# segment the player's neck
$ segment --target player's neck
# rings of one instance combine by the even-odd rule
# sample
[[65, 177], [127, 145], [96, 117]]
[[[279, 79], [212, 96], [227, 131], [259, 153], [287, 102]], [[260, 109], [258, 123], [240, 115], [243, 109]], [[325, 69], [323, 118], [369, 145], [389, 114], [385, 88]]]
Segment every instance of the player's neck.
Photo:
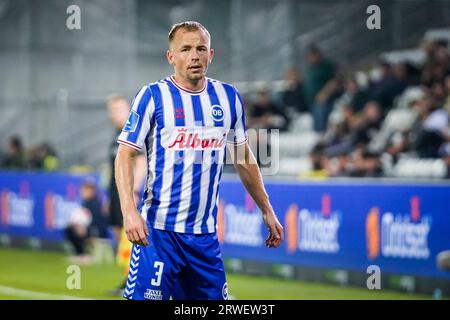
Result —
[[176, 82], [176, 84], [179, 86], [184, 89], [188, 91], [193, 91], [195, 92], [204, 90], [206, 78], [204, 77], [195, 82], [191, 82], [187, 80], [183, 79], [178, 75], [175, 74], [170, 77]]

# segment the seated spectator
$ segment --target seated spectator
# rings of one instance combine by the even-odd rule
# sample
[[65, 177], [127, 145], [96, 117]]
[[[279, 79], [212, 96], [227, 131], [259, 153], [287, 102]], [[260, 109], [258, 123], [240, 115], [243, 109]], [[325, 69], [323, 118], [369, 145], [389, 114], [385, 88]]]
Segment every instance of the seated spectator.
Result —
[[428, 94], [413, 106], [417, 111], [419, 116], [408, 136], [408, 145], [409, 149], [417, 153], [417, 156], [421, 158], [438, 158], [439, 156], [438, 152], [441, 146], [445, 141], [445, 137], [448, 132], [449, 127], [448, 120], [448, 113], [443, 109], [439, 107], [433, 97]]
[[44, 143], [34, 147], [29, 150], [29, 158], [30, 168], [38, 170], [53, 171], [57, 169], [59, 165], [59, 160], [57, 155], [55, 151], [52, 146], [48, 143]]
[[350, 105], [345, 105], [342, 109], [342, 120], [335, 123], [331, 122], [325, 135], [324, 134], [323, 142], [326, 146], [326, 151], [328, 155], [333, 156], [338, 154], [347, 153], [351, 152], [352, 144], [352, 137], [353, 129], [355, 125], [356, 121], [356, 116], [353, 109]]
[[344, 117], [344, 113], [349, 111], [349, 107], [352, 109], [352, 113], [356, 114], [363, 110], [364, 106], [368, 102], [369, 98], [367, 91], [361, 88], [360, 88], [358, 84], [354, 78], [350, 77], [344, 81], [344, 91], [340, 97], [334, 102], [333, 109], [328, 122], [328, 127], [332, 126], [339, 122], [343, 122], [342, 121]]
[[301, 175], [300, 177], [303, 178], [326, 178], [328, 175], [328, 173], [325, 167], [326, 167], [326, 160], [327, 162], [324, 152], [324, 146], [320, 144], [318, 144], [311, 152], [309, 156], [311, 163], [311, 170], [307, 173]]
[[450, 115], [450, 73], [446, 75], [445, 81], [445, 85], [446, 97], [444, 103], [444, 108]]
[[300, 71], [296, 68], [291, 68], [286, 72], [285, 76], [286, 86], [282, 94], [282, 105], [283, 111], [287, 114], [292, 111], [299, 113], [309, 112], [310, 111], [306, 103], [304, 94], [304, 90], [302, 80], [300, 77]]
[[72, 263], [83, 264], [88, 264], [91, 262], [91, 258], [87, 253], [87, 248], [89, 236], [89, 226], [92, 220], [90, 213], [87, 209], [81, 206], [77, 208], [72, 211], [69, 219], [69, 223], [65, 230], [65, 235], [67, 239], [73, 247], [75, 254], [71, 259]]
[[425, 50], [427, 57], [425, 64], [423, 68], [422, 73], [421, 80], [423, 85], [430, 87], [433, 83], [438, 82], [443, 82], [446, 75], [450, 70], [450, 56], [449, 51], [447, 45], [447, 41], [433, 41], [425, 44]]
[[421, 84], [421, 77], [420, 70], [413, 66], [411, 63], [405, 61], [399, 63], [394, 66], [394, 76], [401, 86], [407, 87], [410, 86], [417, 86]]
[[28, 165], [24, 149], [21, 138], [17, 136], [13, 136], [9, 138], [8, 149], [6, 155], [2, 160], [1, 167], [7, 169], [20, 170], [27, 169]]
[[403, 81], [406, 76], [404, 72], [404, 68], [398, 67], [394, 69], [389, 63], [383, 61], [378, 64], [378, 68], [381, 75], [379, 80], [374, 81], [370, 84], [369, 91], [370, 96], [371, 100], [378, 102], [382, 109], [384, 115], [392, 108], [394, 99], [396, 97], [402, 93], [406, 87], [406, 83]]
[[83, 186], [81, 190], [82, 206], [88, 210], [92, 218], [92, 221], [89, 227], [89, 236], [92, 238], [103, 238], [105, 239], [109, 237], [108, 227], [108, 223], [107, 218], [102, 209], [102, 204], [97, 193], [97, 188], [95, 183], [88, 181]]
[[439, 152], [446, 166], [447, 170], [445, 178], [448, 179], [450, 179], [450, 143], [446, 143], [441, 147], [440, 152]]
[[257, 99], [253, 105], [251, 114], [249, 116], [249, 122], [248, 126], [254, 128], [275, 129], [286, 130], [288, 126], [288, 121], [287, 117], [275, 104], [271, 99], [268, 90], [262, 90], [258, 92]]
[[351, 172], [350, 176], [355, 177], [379, 177], [383, 176], [383, 172], [379, 154], [371, 152], [366, 149], [362, 148], [357, 148], [352, 155], [353, 159], [353, 166], [354, 164], [353, 172]]
[[74, 210], [71, 214], [68, 226], [65, 231], [66, 236], [72, 245], [75, 251], [75, 255], [72, 259], [74, 262], [82, 264], [87, 264], [91, 262], [91, 258], [88, 253], [88, 248], [92, 238], [108, 238], [107, 220], [102, 211], [102, 205], [98, 197], [95, 183], [88, 181], [82, 185], [80, 192], [81, 198], [82, 200], [81, 207]]
[[350, 157], [349, 153], [338, 150], [339, 153], [335, 153], [331, 154], [326, 152], [326, 157], [324, 161], [324, 167], [329, 177], [346, 177], [350, 176], [354, 169], [354, 167]]
[[352, 142], [353, 146], [366, 145], [373, 139], [380, 129], [382, 121], [382, 112], [380, 106], [377, 102], [373, 101], [369, 101], [365, 106], [360, 117], [355, 126], [353, 136]]
[[438, 105], [442, 106], [445, 104], [447, 96], [446, 88], [444, 82], [439, 82], [435, 81], [437, 82], [432, 83], [430, 87], [429, 88], [425, 88], [425, 91], [428, 91], [430, 95], [432, 95]]

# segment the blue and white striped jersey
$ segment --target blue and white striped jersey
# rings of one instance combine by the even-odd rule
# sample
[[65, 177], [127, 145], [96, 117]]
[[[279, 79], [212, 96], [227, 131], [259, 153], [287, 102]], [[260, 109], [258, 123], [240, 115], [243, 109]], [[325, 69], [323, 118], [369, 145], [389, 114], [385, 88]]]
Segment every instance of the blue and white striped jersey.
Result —
[[139, 150], [145, 147], [148, 161], [148, 175], [141, 214], [147, 220], [147, 224], [153, 228], [184, 233], [202, 234], [215, 232], [217, 213], [219, 182], [221, 178], [227, 143], [242, 144], [246, 142], [247, 136], [243, 103], [239, 93], [233, 86], [207, 77], [203, 90], [191, 91], [180, 86], [172, 76], [143, 87], [134, 98], [128, 120], [118, 138], [118, 142]]

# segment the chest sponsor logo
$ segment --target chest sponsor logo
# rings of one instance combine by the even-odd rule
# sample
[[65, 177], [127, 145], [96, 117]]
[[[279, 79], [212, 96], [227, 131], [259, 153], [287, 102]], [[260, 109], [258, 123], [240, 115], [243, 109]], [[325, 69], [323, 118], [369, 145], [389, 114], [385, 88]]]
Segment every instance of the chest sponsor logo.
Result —
[[162, 135], [162, 145], [165, 149], [177, 151], [182, 150], [220, 150], [224, 148], [226, 144], [226, 131], [224, 128], [216, 127], [194, 127], [190, 128], [186, 127], [178, 127], [174, 130], [169, 130], [165, 128], [161, 129]]

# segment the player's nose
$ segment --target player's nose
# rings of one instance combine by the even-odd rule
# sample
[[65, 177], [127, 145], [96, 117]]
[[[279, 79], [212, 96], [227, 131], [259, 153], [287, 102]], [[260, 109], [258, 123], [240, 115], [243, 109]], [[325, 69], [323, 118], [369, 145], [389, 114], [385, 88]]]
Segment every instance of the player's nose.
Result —
[[196, 50], [192, 50], [191, 53], [191, 60], [194, 61], [198, 61], [199, 59], [199, 55], [197, 51]]

